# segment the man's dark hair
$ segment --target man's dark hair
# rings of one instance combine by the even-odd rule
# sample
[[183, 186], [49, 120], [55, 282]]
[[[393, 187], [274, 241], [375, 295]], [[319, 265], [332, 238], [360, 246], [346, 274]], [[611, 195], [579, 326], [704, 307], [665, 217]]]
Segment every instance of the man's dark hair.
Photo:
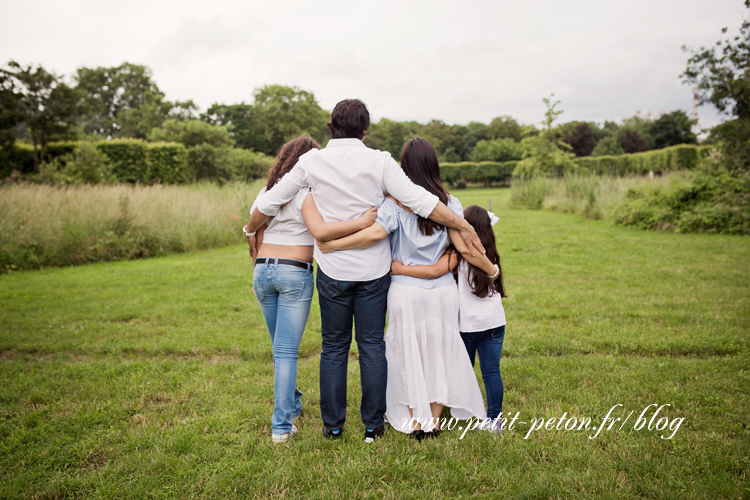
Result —
[[327, 124], [328, 129], [332, 139], [347, 138], [363, 139], [365, 131], [369, 129], [370, 125], [370, 117], [366, 106], [360, 99], [345, 99], [337, 104], [334, 109], [331, 116], [331, 122]]

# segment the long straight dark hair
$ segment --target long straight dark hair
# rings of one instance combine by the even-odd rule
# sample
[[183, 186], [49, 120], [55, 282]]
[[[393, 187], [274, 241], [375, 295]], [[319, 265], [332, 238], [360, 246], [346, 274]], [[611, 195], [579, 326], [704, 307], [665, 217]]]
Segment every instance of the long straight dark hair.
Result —
[[267, 181], [267, 190], [269, 190], [287, 173], [294, 167], [301, 156], [309, 151], [313, 149], [320, 149], [320, 144], [309, 136], [303, 135], [295, 138], [282, 145], [269, 170]]
[[[493, 282], [483, 270], [477, 268], [472, 265], [468, 265], [468, 281], [474, 295], [480, 298], [482, 298], [499, 293], [501, 297], [507, 297], [504, 287], [502, 271], [499, 254], [497, 250], [495, 237], [489, 215], [487, 210], [477, 205], [468, 206], [464, 211], [464, 219], [473, 226], [482, 244], [486, 250], [486, 255], [490, 262], [497, 265], [500, 273], [497, 279]], [[454, 276], [456, 276], [457, 267], [454, 271]], [[459, 253], [459, 263], [462, 258]]]
[[[440, 170], [436, 152], [430, 142], [422, 138], [415, 138], [406, 142], [401, 153], [401, 167], [412, 182], [424, 188], [431, 193], [437, 196], [442, 203], [447, 204], [449, 196], [448, 192], [444, 189], [440, 180]], [[443, 226], [420, 216], [417, 223], [421, 233], [426, 236], [430, 236], [437, 230], [442, 230]]]

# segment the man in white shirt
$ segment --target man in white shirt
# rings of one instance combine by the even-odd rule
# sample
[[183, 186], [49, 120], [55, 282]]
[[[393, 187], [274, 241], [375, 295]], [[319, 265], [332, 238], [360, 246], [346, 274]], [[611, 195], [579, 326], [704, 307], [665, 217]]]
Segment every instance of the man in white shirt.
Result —
[[[353, 323], [358, 347], [362, 390], [361, 417], [366, 429], [365, 442], [371, 442], [384, 433], [384, 422], [387, 368], [384, 337], [387, 295], [390, 282], [391, 247], [387, 238], [370, 247], [324, 254], [316, 247], [314, 253], [318, 266], [317, 284], [321, 313], [322, 347], [320, 370], [321, 413], [326, 438], [340, 437], [346, 417], [347, 369]], [[472, 252], [484, 251], [472, 226], [451, 211], [432, 194], [411, 182], [388, 152], [382, 152], [367, 148], [362, 141], [370, 124], [369, 113], [363, 101], [348, 99], [338, 103], [333, 111], [329, 128], [331, 139], [324, 149], [311, 151], [302, 156], [294, 168], [274, 187], [260, 199], [245, 229], [254, 232], [271, 217], [303, 187], [311, 187], [319, 211], [326, 222], [353, 220], [371, 207], [380, 205], [387, 192], [419, 215], [458, 230]], [[247, 239], [254, 253], [254, 237]]]

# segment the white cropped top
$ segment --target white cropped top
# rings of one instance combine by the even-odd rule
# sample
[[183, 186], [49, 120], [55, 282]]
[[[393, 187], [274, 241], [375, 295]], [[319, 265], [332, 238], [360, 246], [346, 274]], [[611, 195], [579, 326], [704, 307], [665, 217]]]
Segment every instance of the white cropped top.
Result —
[[[298, 191], [295, 197], [287, 203], [280, 207], [278, 212], [275, 216], [268, 219], [266, 228], [263, 234], [263, 242], [270, 244], [286, 246], [297, 246], [314, 245], [315, 241], [313, 237], [309, 232], [304, 222], [301, 211], [303, 202], [310, 189], [306, 187]], [[268, 191], [264, 186], [257, 196], [251, 208], [250, 213], [254, 211], [259, 198]]]

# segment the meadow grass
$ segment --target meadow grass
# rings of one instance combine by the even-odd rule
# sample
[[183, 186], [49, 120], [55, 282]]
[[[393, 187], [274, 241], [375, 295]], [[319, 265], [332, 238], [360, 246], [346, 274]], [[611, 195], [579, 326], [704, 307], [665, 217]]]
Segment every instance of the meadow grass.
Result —
[[[516, 427], [500, 436], [455, 430], [420, 444], [393, 430], [371, 445], [364, 444], [359, 412], [360, 390], [356, 344], [349, 360], [348, 419], [342, 441], [324, 439], [319, 411], [320, 316], [316, 296], [300, 351], [298, 380], [305, 406], [297, 435], [286, 445], [271, 444], [270, 421], [273, 405], [273, 374], [270, 344], [259, 307], [251, 292], [252, 268], [244, 245], [149, 259], [0, 275], [0, 498], [420, 498], [750, 498], [750, 245], [741, 237], [644, 232], [557, 212], [508, 210], [509, 189], [472, 189], [454, 192], [465, 206], [491, 203], [501, 222], [495, 226], [509, 297], [504, 301], [508, 323], [501, 366], [505, 385], [505, 414], [520, 414]], [[618, 425], [590, 440], [596, 431], [539, 430], [528, 433], [534, 418], [589, 417], [595, 425], [617, 403], [613, 418], [634, 414], [621, 431]], [[670, 404], [658, 416], [684, 420], [672, 439], [662, 439], [663, 432], [632, 427], [639, 414], [651, 404]]]
[[623, 176], [599, 175], [581, 175], [573, 174], [558, 178], [539, 177], [527, 180], [513, 179], [511, 199], [512, 206], [519, 208], [544, 209], [577, 214], [586, 218], [611, 220], [615, 209], [624, 202], [626, 191], [631, 188], [638, 188], [646, 185], [664, 187], [676, 182], [685, 183], [690, 179], [692, 174], [686, 171], [676, 171], [652, 178], [637, 175]]
[[12, 184], [0, 187], [0, 270], [7, 271], [149, 257], [230, 245], [243, 241], [241, 228], [247, 220], [251, 204], [262, 185], [262, 180], [249, 184], [237, 183], [220, 186], [209, 182], [183, 186], [167, 185], [138, 186], [124, 185], [90, 185], [56, 186], [25, 184]]

